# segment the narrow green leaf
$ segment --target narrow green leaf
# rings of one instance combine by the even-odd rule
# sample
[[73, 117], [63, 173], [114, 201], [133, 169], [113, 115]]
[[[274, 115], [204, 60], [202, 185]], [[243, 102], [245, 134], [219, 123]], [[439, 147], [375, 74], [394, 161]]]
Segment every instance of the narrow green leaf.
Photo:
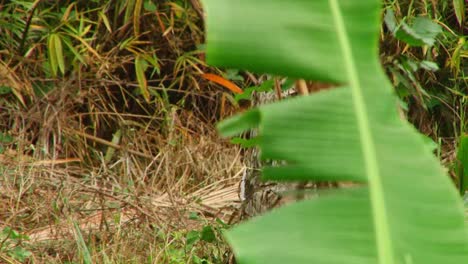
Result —
[[258, 138], [247, 139], [238, 137], [234, 137], [236, 138], [232, 138], [230, 142], [233, 144], [238, 144], [244, 148], [249, 148], [254, 147], [258, 145]]
[[135, 1], [125, 1], [123, 5], [122, 4], [122, 9], [125, 10], [124, 19], [124, 24], [126, 24], [130, 22], [130, 20], [133, 16], [135, 8]]
[[58, 68], [63, 75], [65, 72], [65, 59], [63, 54], [63, 50], [61, 36], [58, 34], [52, 34], [51, 38], [54, 43], [54, 51], [56, 55], [55, 56], [58, 67]]
[[83, 238], [80, 228], [77, 223], [76, 221], [72, 221], [73, 223], [75, 239], [76, 242], [81, 256], [84, 264], [92, 264], [92, 258], [88, 248]]
[[[115, 152], [115, 148], [109, 146], [106, 151], [104, 158], [105, 163], [106, 162], [110, 162], [114, 156]], [[122, 133], [120, 129], [118, 129], [113, 135], [112, 140], [112, 144], [117, 145], [119, 144], [121, 139]]]
[[419, 66], [423, 69], [434, 72], [439, 70], [439, 68], [437, 64], [435, 62], [423, 60], [424, 61], [421, 61]]
[[142, 94], [146, 102], [150, 102], [150, 94], [147, 85], [147, 81], [145, 73], [147, 67], [147, 63], [142, 56], [137, 56], [135, 59], [135, 71], [141, 94]]
[[54, 39], [55, 38], [55, 34], [50, 34], [48, 37], [48, 42], [47, 40], [48, 45], [49, 65], [52, 72], [52, 76], [57, 76], [58, 69], [58, 65], [56, 51], [55, 52], [56, 46], [55, 48], [56, 43]]
[[463, 25], [465, 17], [465, 0], [453, 0], [453, 5], [456, 17], [459, 24], [461, 26]]
[[255, 110], [251, 110], [242, 115], [238, 115], [219, 123], [217, 127], [220, 132], [223, 136], [232, 136], [237, 135], [248, 129], [256, 127], [260, 121], [260, 113]]
[[109, 20], [105, 13], [103, 11], [100, 11], [99, 10], [98, 15], [103, 22], [105, 26], [108, 31], [108, 32], [112, 33], [112, 28], [110, 24]]
[[68, 50], [72, 52], [75, 57], [73, 57], [82, 63], [82, 64], [86, 65], [87, 63], [83, 57], [76, 49], [73, 45], [69, 38], [67, 37], [62, 38], [62, 40], [65, 45], [68, 49]]

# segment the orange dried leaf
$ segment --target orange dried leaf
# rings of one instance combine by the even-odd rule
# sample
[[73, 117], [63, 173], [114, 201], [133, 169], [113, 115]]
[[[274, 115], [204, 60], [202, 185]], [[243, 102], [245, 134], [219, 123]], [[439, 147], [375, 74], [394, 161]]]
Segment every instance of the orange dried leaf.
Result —
[[237, 86], [237, 85], [230, 81], [218, 75], [214, 74], [206, 73], [208, 74], [203, 74], [202, 77], [208, 80], [216, 83], [232, 91], [232, 92], [240, 94], [243, 93], [243, 90]]

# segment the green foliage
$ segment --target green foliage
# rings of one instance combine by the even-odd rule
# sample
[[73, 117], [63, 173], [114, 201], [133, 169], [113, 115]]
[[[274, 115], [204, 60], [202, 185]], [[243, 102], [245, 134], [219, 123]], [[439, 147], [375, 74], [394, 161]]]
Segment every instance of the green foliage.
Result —
[[28, 240], [28, 237], [17, 232], [9, 227], [5, 227], [0, 233], [0, 253], [6, 252], [10, 257], [21, 262], [24, 262], [33, 254], [21, 244], [23, 240]]
[[430, 19], [426, 17], [419, 17], [415, 18], [412, 26], [410, 26], [404, 22], [398, 24], [395, 19], [394, 13], [390, 8], [385, 15], [385, 21], [387, 26], [397, 39], [401, 40], [408, 44], [412, 46], [421, 46], [425, 45], [432, 46], [434, 45], [436, 36], [442, 32], [441, 26], [437, 24]]
[[0, 154], [4, 153], [5, 149], [5, 145], [10, 144], [14, 141], [14, 139], [10, 134], [2, 132], [0, 132]]
[[[419, 129], [434, 139], [443, 141], [444, 149], [451, 149], [455, 146], [459, 136], [464, 132], [465, 125], [466, 99], [466, 51], [467, 47], [463, 30], [458, 21], [456, 12], [461, 1], [419, 1], [385, 1], [386, 10], [394, 14], [393, 18], [396, 27], [404, 24], [414, 26], [414, 21], [421, 17], [427, 20], [428, 32], [431, 27], [441, 27], [442, 31], [437, 36], [433, 45], [416, 47], [396, 38], [389, 28], [386, 20], [381, 41], [381, 56], [384, 66], [399, 94], [409, 119]], [[438, 65], [439, 70], [434, 71], [434, 67], [427, 68], [420, 63], [424, 61], [428, 61]]]
[[[206, 67], [201, 47], [203, 18], [195, 1], [169, 0], [106, 1], [102, 0], [54, 1], [16, 0], [12, 1], [0, 0], [0, 111], [2, 119], [0, 126], [0, 156], [2, 173], [1, 190], [6, 192], [1, 201], [4, 205], [2, 215], [17, 226], [28, 229], [43, 227], [57, 228], [65, 218], [94, 206], [95, 201], [71, 191], [69, 196], [70, 210], [62, 210], [62, 187], [71, 184], [71, 189], [78, 188], [71, 178], [49, 181], [39, 175], [39, 171], [52, 174], [59, 171], [65, 175], [73, 167], [76, 173], [84, 176], [79, 181], [106, 181], [106, 173], [118, 181], [119, 194], [134, 200], [147, 192], [149, 196], [158, 197], [165, 192], [168, 185], [157, 183], [172, 178], [179, 182], [176, 195], [187, 196], [190, 192], [230, 175], [222, 173], [214, 177], [191, 169], [180, 173], [178, 163], [182, 155], [172, 155], [182, 148], [187, 156], [217, 148], [196, 148], [186, 152], [188, 142], [219, 145], [212, 141], [211, 121], [234, 110], [228, 103], [221, 105], [218, 99], [225, 97], [219, 88], [200, 77], [205, 72], [221, 73], [218, 69]], [[64, 244], [58, 239], [52, 243], [30, 242], [35, 261], [41, 263], [72, 261], [76, 263], [141, 262], [154, 256], [154, 261], [164, 263], [162, 255], [170, 250], [176, 253], [178, 262], [220, 263], [227, 246], [221, 242], [218, 228], [208, 223], [196, 223], [196, 232], [201, 236], [188, 250], [185, 246], [185, 223], [172, 223], [179, 214], [173, 214], [163, 228], [169, 233], [167, 241], [153, 238], [146, 223], [155, 220], [150, 217], [138, 222], [138, 226], [128, 227], [126, 223], [124, 232], [115, 231], [114, 225], [98, 230], [79, 229], [75, 224], [75, 240]], [[160, 162], [146, 163], [156, 157], [167, 161], [174, 173], [167, 171], [168, 177], [164, 176], [148, 181], [141, 181], [131, 175]], [[117, 162], [124, 153], [137, 153], [136, 158], [128, 158], [136, 169], [122, 173], [128, 164]], [[55, 160], [64, 161], [56, 170], [47, 170], [44, 166], [55, 166]], [[230, 77], [240, 80], [242, 76], [239, 72], [229, 71]], [[211, 180], [200, 182], [191, 178], [209, 176]], [[54, 185], [59, 180], [61, 188], [42, 187], [49, 184]], [[159, 209], [147, 203], [148, 212]], [[76, 218], [85, 217], [94, 211], [87, 211]], [[140, 234], [142, 243], [134, 245]], [[234, 169], [232, 161], [228, 160], [229, 166]], [[200, 170], [209, 168], [202, 164]], [[100, 170], [101, 165], [109, 170]]]
[[[48, 3], [41, 1], [9, 1], [1, 4], [0, 20], [0, 53], [5, 54], [9, 65], [22, 65], [25, 61], [18, 59], [24, 57], [28, 59], [24, 69], [32, 78], [54, 80], [78, 76], [82, 78], [109, 78], [124, 74], [136, 84], [129, 93], [137, 92], [148, 104], [157, 91], [151, 89], [147, 79], [161, 80], [162, 87], [171, 86], [176, 82], [181, 85], [188, 81], [193, 83], [198, 80], [192, 76], [200, 75], [200, 69], [205, 63], [196, 57], [186, 64], [178, 64], [178, 59], [195, 50], [194, 46], [201, 44], [202, 31], [199, 26], [200, 17], [187, 1], [112, 1], [63, 1]], [[168, 74], [160, 76], [163, 60]], [[169, 67], [175, 67], [171, 74]], [[163, 54], [160, 59], [158, 52]]]
[[[190, 219], [203, 224], [203, 228], [190, 230], [186, 232], [178, 231], [171, 234], [174, 240], [165, 251], [164, 263], [177, 263], [212, 264], [222, 263], [222, 260], [224, 252], [215, 249], [223, 242], [221, 234], [228, 227], [225, 223], [218, 219], [215, 223], [209, 223], [199, 217], [196, 213], [192, 213]], [[186, 243], [180, 244], [181, 241]]]
[[50, 34], [48, 37], [48, 41], [49, 61], [49, 65], [52, 71], [53, 76], [56, 77], [59, 69], [62, 74], [66, 73], [65, 72], [65, 65], [63, 53], [62, 42], [59, 35], [57, 34]]
[[[377, 48], [379, 28], [380, 2], [376, 0], [348, 1], [331, 0], [327, 1], [253, 1], [244, 0], [234, 1], [204, 0], [207, 13], [207, 56], [212, 64], [280, 75], [341, 84], [339, 88], [262, 107], [225, 121], [218, 127], [225, 136], [235, 135], [253, 127], [259, 127], [259, 145], [262, 150], [262, 159], [282, 160], [287, 165], [264, 168], [263, 179], [289, 181], [307, 180], [326, 181], [351, 181], [359, 183], [360, 187], [334, 191], [319, 198], [288, 206], [233, 229], [228, 235], [240, 263], [374, 263], [386, 264], [407, 263], [464, 263], [468, 257], [467, 233], [460, 198], [424, 140], [411, 125], [399, 118], [397, 99], [380, 65]], [[431, 45], [441, 29], [422, 17], [411, 26], [404, 26], [404, 34], [395, 34], [415, 45]]]
[[84, 264], [89, 264], [93, 263], [90, 252], [86, 243], [84, 240], [81, 230], [76, 221], [73, 221], [73, 223], [75, 239], [78, 249], [81, 258]]
[[0, 88], [0, 95], [4, 95], [12, 93], [12, 88], [8, 86], [1, 85]]
[[243, 93], [235, 95], [235, 99], [236, 101], [245, 100], [251, 100], [251, 98], [254, 92], [268, 92], [273, 90], [274, 84], [274, 80], [272, 79], [265, 81], [261, 84], [257, 86], [253, 86], [245, 88]]
[[455, 13], [458, 23], [462, 26], [463, 26], [465, 18], [465, 0], [453, 0], [453, 4]]
[[458, 184], [460, 191], [461, 195], [463, 196], [468, 189], [468, 137], [466, 134], [462, 134], [459, 139], [458, 150], [457, 150], [458, 172]]

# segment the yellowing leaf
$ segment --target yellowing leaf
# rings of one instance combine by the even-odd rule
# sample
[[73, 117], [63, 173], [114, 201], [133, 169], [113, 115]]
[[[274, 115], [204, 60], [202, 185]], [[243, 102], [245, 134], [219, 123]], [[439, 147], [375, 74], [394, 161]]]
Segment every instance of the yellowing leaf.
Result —
[[135, 71], [140, 89], [141, 92], [146, 102], [150, 102], [150, 94], [147, 85], [147, 80], [145, 75], [145, 71], [147, 67], [147, 63], [146, 62], [141, 56], [137, 56], [135, 60]]
[[100, 11], [99, 10], [98, 15], [102, 20], [107, 30], [111, 33], [112, 33], [112, 28], [108, 19], [108, 17], [103, 13], [105, 12]]
[[63, 55], [63, 51], [62, 42], [58, 33], [53, 33], [49, 35], [48, 42], [49, 63], [52, 71], [52, 74], [54, 77], [57, 76], [58, 69], [63, 75], [65, 72], [65, 60]]
[[55, 51], [55, 47], [54, 34], [50, 34], [48, 38], [48, 46], [49, 62], [50, 68], [52, 72], [52, 76], [57, 76], [58, 67], [57, 62], [56, 54]]
[[59, 35], [58, 34], [54, 34], [54, 36], [53, 40], [55, 43], [55, 50], [58, 67], [61, 73], [64, 74], [65, 72], [65, 61], [63, 53], [62, 41]]
[[455, 12], [456, 17], [459, 24], [462, 26], [464, 22], [465, 14], [465, 0], [453, 0], [453, 4]]
[[135, 36], [138, 36], [140, 32], [140, 19], [141, 11], [143, 4], [142, 0], [137, 0], [135, 1], [135, 5], [133, 17], [134, 32]]

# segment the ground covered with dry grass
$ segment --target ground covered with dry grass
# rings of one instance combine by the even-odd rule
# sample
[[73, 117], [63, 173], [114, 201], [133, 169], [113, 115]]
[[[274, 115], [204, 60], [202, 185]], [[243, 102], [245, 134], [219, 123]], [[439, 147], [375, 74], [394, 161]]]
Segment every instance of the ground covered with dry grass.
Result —
[[219, 119], [239, 110], [229, 91], [203, 78], [203, 74], [210, 73], [223, 77], [223, 72], [205, 65], [203, 47], [203, 19], [198, 1], [32, 1], [20, 2], [0, 1], [0, 263], [226, 263], [232, 261], [232, 256], [220, 233], [236, 220], [239, 203], [238, 184], [245, 169], [240, 148], [218, 137], [214, 126]]
[[[17, 250], [23, 249], [23, 254], [33, 253], [30, 257], [34, 262], [63, 263], [67, 261], [84, 262], [89, 258], [94, 263], [186, 263], [197, 258], [218, 262], [226, 258], [227, 249], [218, 233], [233, 219], [238, 203], [238, 184], [244, 168], [239, 148], [220, 141], [212, 127], [183, 112], [172, 111], [171, 132], [165, 138], [149, 123], [141, 123], [142, 127], [127, 126], [119, 139], [121, 143], [101, 141], [74, 126], [66, 114], [48, 121], [51, 127], [61, 127], [62, 135], [50, 132], [53, 137], [60, 137], [62, 150], [57, 150], [57, 157], [51, 157], [42, 150], [32, 149], [38, 146], [22, 136], [28, 135], [28, 120], [18, 112], [10, 112], [7, 118], [18, 122], [17, 131], [9, 130], [13, 140], [4, 146], [4, 152], [0, 156], [2, 175], [0, 210], [1, 225], [24, 235], [27, 239], [16, 238], [5, 236], [1, 257], [6, 261]], [[69, 148], [91, 152], [82, 156], [66, 154], [72, 152]], [[203, 230], [214, 234], [199, 237], [200, 241], [189, 241], [201, 235]]]
[[[36, 262], [61, 263], [68, 261], [86, 262], [87, 257], [94, 263], [186, 263], [196, 257], [216, 262], [226, 257], [227, 249], [218, 233], [233, 219], [238, 203], [238, 185], [244, 166], [241, 161], [240, 149], [219, 139], [213, 128], [184, 111], [172, 111], [168, 135], [161, 135], [151, 120], [123, 127], [119, 140], [112, 142], [87, 134], [66, 110], [57, 105], [48, 104], [49, 109], [57, 109], [49, 118], [39, 119], [43, 125], [38, 128], [38, 134], [45, 134], [49, 136], [38, 137], [36, 143], [29, 138], [31, 121], [29, 116], [17, 111], [5, 111], [4, 119], [16, 124], [8, 131], [13, 140], [4, 145], [4, 150], [0, 157], [0, 164], [2, 171], [0, 211], [1, 225], [28, 237], [25, 239], [14, 239], [6, 234], [1, 256], [5, 261], [19, 247]], [[211, 230], [215, 237], [189, 243], [189, 232]], [[60, 147], [51, 156], [46, 146], [39, 150], [37, 141]]]

